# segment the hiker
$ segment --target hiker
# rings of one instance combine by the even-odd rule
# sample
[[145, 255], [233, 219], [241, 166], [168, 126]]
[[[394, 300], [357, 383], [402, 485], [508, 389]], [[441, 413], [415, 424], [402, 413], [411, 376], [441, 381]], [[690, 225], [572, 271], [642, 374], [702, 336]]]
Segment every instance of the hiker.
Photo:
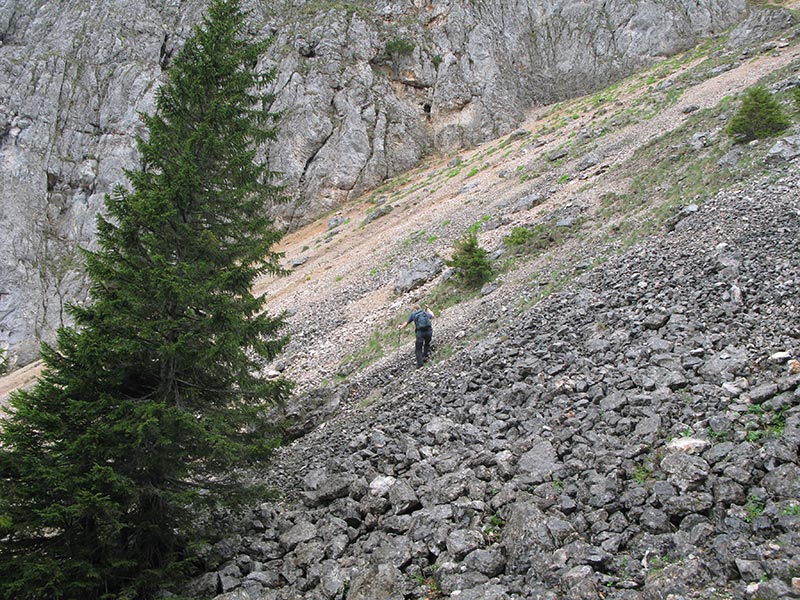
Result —
[[415, 355], [417, 368], [422, 367], [429, 355], [432, 336], [432, 330], [431, 321], [435, 315], [429, 308], [422, 309], [419, 304], [415, 304], [406, 322], [398, 326], [398, 329], [404, 329], [409, 323], [414, 322], [416, 338], [415, 345]]

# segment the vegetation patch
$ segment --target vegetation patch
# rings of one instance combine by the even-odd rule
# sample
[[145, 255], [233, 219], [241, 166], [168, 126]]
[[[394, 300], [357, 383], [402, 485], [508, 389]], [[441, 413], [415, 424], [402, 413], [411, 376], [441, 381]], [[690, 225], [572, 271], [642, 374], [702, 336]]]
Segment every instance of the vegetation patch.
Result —
[[643, 484], [652, 478], [652, 469], [648, 466], [644, 464], [638, 464], [634, 469], [632, 476], [632, 479], [641, 484]]
[[501, 537], [506, 524], [506, 522], [500, 514], [496, 512], [489, 516], [483, 530], [484, 534], [492, 541], [496, 541]]
[[404, 246], [413, 246], [422, 243], [433, 244], [438, 238], [436, 235], [430, 234], [424, 230], [418, 230], [411, 233], [408, 238], [405, 239], [403, 243]]
[[745, 425], [745, 440], [755, 443], [766, 437], [778, 437], [784, 434], [786, 419], [785, 411], [771, 411], [766, 409], [761, 405], [752, 405], [748, 410], [748, 419]]
[[537, 255], [563, 243], [582, 223], [582, 219], [578, 219], [569, 225], [559, 225], [554, 219], [544, 223], [536, 224], [530, 227], [520, 226], [513, 229], [503, 240], [505, 245], [517, 255], [527, 254], [532, 255]]
[[353, 353], [346, 356], [341, 362], [337, 374], [341, 376], [347, 376], [363, 370], [384, 357], [387, 353], [399, 347], [403, 335], [397, 331], [397, 326], [405, 322], [405, 314], [398, 314], [389, 321], [374, 328], [370, 336], [364, 345]]
[[390, 56], [410, 55], [415, 48], [414, 43], [405, 38], [394, 38], [387, 41], [385, 47], [385, 53]]
[[438, 312], [442, 311], [477, 297], [479, 292], [475, 289], [466, 289], [460, 286], [454, 285], [452, 281], [448, 281], [440, 284], [434, 287], [427, 296], [429, 305]]
[[762, 515], [766, 506], [764, 500], [756, 496], [751, 495], [745, 505], [745, 521], [750, 523]]
[[725, 131], [737, 143], [743, 143], [776, 135], [789, 127], [791, 122], [781, 105], [763, 85], [758, 85], [750, 88], [746, 91], [738, 110], [728, 123]]
[[539, 273], [532, 279], [530, 288], [533, 292], [527, 292], [520, 300], [518, 306], [520, 311], [524, 312], [552, 294], [561, 290], [574, 280], [577, 274], [574, 270], [561, 269], [560, 268], [552, 271], [548, 274]]
[[438, 565], [433, 565], [424, 569], [412, 576], [413, 581], [418, 585], [422, 587], [424, 595], [422, 600], [438, 600], [444, 597], [440, 586], [435, 575], [439, 569]]
[[486, 250], [480, 247], [475, 229], [470, 231], [455, 244], [452, 258], [445, 263], [456, 271], [455, 277], [461, 286], [468, 288], [474, 288], [479, 287], [491, 279], [493, 275], [492, 267]]

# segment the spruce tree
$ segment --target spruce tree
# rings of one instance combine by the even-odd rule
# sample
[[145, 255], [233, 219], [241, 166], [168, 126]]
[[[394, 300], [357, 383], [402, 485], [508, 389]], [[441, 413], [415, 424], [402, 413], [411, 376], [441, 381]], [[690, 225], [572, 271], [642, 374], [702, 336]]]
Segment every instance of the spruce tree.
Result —
[[60, 330], [56, 346], [42, 348], [46, 369], [35, 388], [14, 395], [11, 409], [0, 425], [0, 599], [150, 598], [162, 585], [185, 572], [204, 507], [234, 502], [244, 488], [235, 473], [268, 455], [275, 438], [267, 408], [288, 395], [289, 383], [264, 379], [259, 372], [283, 347], [282, 320], [264, 313], [264, 300], [250, 291], [257, 276], [282, 273], [273, 247], [279, 237], [266, 214], [266, 205], [280, 196], [268, 169], [254, 159], [259, 146], [276, 136], [267, 98], [257, 93], [270, 79], [255, 69], [266, 45], [246, 39], [243, 13], [237, 0], [213, 0], [206, 16], [178, 55], [157, 95], [155, 115], [142, 115], [150, 135], [138, 141], [141, 168], [126, 173], [131, 189], [118, 186], [106, 199], [106, 217], [98, 218], [98, 251], [85, 253], [91, 284], [91, 304], [71, 309], [76, 326]]
[[736, 143], [744, 143], [754, 140], [769, 137], [787, 129], [792, 124], [777, 99], [763, 86], [758, 85], [747, 89], [739, 109], [729, 122], [725, 131], [733, 138]]
[[455, 243], [451, 260], [445, 261], [447, 265], [455, 269], [457, 279], [464, 287], [473, 288], [480, 286], [492, 278], [493, 272], [486, 250], [480, 247], [475, 228], [470, 228], [467, 234]]

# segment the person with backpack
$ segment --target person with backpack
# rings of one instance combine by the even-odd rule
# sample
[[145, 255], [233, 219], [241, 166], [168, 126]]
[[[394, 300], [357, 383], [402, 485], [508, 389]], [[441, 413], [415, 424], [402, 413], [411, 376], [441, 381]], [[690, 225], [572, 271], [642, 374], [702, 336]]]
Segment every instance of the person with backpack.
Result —
[[415, 344], [415, 355], [417, 368], [423, 367], [424, 362], [428, 359], [432, 337], [432, 326], [431, 322], [435, 315], [429, 308], [421, 308], [419, 304], [415, 304], [406, 322], [398, 326], [398, 329], [404, 329], [409, 323], [414, 322], [416, 339]]

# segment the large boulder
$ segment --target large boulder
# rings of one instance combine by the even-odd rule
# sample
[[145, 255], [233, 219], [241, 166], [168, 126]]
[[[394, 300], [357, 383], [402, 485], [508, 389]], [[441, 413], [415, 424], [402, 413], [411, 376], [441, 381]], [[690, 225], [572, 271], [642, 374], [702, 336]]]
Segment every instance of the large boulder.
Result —
[[396, 294], [402, 294], [417, 288], [431, 280], [439, 274], [444, 269], [444, 262], [439, 256], [420, 260], [401, 272], [397, 275], [394, 286], [394, 290]]

